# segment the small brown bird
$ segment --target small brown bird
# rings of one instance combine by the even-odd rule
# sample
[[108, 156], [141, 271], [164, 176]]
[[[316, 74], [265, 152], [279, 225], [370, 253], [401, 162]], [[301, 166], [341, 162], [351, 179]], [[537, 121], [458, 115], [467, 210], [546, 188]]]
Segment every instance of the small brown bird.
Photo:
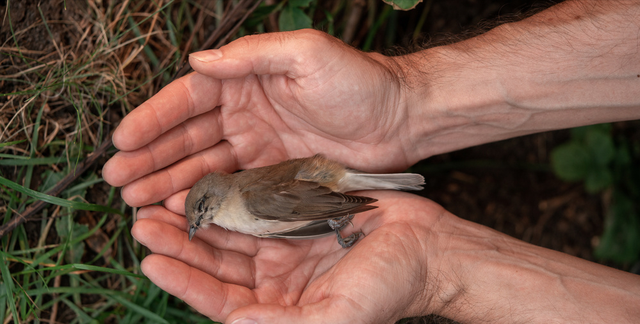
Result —
[[339, 231], [352, 219], [354, 214], [378, 208], [369, 204], [378, 201], [373, 198], [343, 194], [350, 191], [383, 189], [404, 190], [421, 190], [424, 183], [424, 177], [418, 174], [403, 173], [389, 174], [369, 174], [349, 169], [338, 163], [327, 159], [319, 154], [312, 157], [290, 160], [274, 165], [246, 170], [231, 174], [216, 172], [206, 175], [194, 185], [188, 194], [185, 203], [186, 216], [189, 224], [189, 241], [193, 237], [197, 229], [213, 223], [226, 229], [259, 237], [282, 238], [317, 238], [335, 232], [342, 247], [347, 248], [354, 244], [362, 233], [355, 233], [343, 239]]

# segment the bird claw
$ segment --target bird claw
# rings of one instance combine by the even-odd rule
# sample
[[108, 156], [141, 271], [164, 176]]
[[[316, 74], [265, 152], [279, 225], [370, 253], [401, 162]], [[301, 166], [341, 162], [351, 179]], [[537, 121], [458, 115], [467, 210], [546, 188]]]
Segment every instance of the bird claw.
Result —
[[362, 237], [364, 237], [364, 233], [360, 232], [357, 232], [350, 235], [344, 238], [342, 237], [340, 233], [336, 230], [337, 239], [342, 248], [348, 248], [352, 246]]
[[343, 248], [348, 248], [352, 246], [364, 235], [361, 231], [352, 234], [346, 237], [342, 237], [340, 231], [348, 224], [354, 225], [351, 221], [355, 215], [347, 215], [347, 216], [331, 219], [327, 221], [330, 227], [335, 230], [338, 242]]
[[344, 228], [347, 224], [351, 224], [353, 227], [353, 223], [351, 221], [354, 217], [356, 215], [348, 215], [346, 216], [340, 217], [332, 219], [331, 219], [327, 221], [330, 227], [335, 230], [337, 229], [340, 230]]

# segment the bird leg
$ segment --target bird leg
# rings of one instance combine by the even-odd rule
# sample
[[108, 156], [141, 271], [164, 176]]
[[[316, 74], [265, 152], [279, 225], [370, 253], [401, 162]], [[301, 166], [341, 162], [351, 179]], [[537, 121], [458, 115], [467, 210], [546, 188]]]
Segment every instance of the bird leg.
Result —
[[347, 224], [352, 224], [351, 221], [355, 215], [347, 215], [347, 216], [331, 219], [327, 221], [329, 226], [336, 232], [338, 243], [344, 248], [348, 248], [355, 244], [360, 237], [365, 235], [361, 231], [354, 233], [344, 238], [342, 236], [340, 232]]

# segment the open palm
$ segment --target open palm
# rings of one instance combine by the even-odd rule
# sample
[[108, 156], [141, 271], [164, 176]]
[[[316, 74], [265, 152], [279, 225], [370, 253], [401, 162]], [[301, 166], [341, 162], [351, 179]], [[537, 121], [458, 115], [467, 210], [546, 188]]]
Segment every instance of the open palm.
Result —
[[[376, 192], [374, 196], [381, 199], [379, 209], [359, 215], [354, 219], [354, 229], [362, 229], [368, 235], [349, 250], [341, 248], [333, 236], [315, 240], [296, 240], [262, 239], [224, 230], [216, 226], [197, 232], [196, 238], [190, 243], [187, 238], [185, 218], [157, 205], [141, 209], [138, 220], [132, 231], [137, 240], [149, 247], [155, 254], [144, 259], [142, 266], [144, 273], [161, 288], [184, 300], [206, 316], [218, 321], [249, 317], [259, 317], [263, 322], [296, 323], [318, 316], [318, 322], [341, 323], [370, 323], [387, 322], [423, 312], [425, 300], [415, 296], [425, 288], [425, 242], [429, 232], [428, 224], [432, 224], [443, 211], [434, 203], [410, 194], [391, 192]], [[390, 310], [381, 313], [380, 309]]]

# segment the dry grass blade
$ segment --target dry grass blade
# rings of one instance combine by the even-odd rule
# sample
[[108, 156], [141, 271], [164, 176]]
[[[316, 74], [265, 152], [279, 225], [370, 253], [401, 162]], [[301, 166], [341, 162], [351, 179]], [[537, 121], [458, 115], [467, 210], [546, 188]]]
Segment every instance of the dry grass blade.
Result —
[[[232, 8], [228, 14], [225, 14], [225, 18], [219, 26], [218, 26], [199, 50], [209, 49], [216, 42], [216, 46], [212, 48], [218, 48], [225, 44], [231, 37], [236, 34], [238, 29], [247, 18], [262, 2], [262, 0], [254, 1], [256, 0], [243, 0]], [[185, 65], [176, 73], [173, 79], [176, 79], [186, 74], [190, 69], [188, 62], [185, 62], [186, 56], [183, 56], [180, 63]]]

